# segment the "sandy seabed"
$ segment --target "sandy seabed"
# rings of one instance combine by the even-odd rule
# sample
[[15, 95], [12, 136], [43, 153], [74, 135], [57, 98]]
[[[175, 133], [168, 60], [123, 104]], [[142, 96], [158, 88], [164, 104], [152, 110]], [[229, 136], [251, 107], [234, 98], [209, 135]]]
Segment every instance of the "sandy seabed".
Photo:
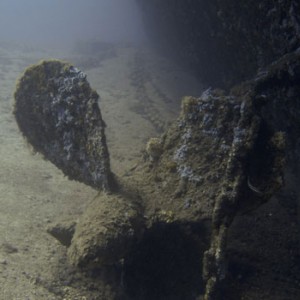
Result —
[[153, 50], [125, 45], [104, 45], [94, 49], [75, 51], [44, 50], [17, 44], [0, 42], [0, 173], [0, 300], [17, 299], [23, 300], [86, 299], [114, 299], [114, 292], [107, 281], [88, 273], [81, 272], [69, 266], [66, 260], [66, 249], [47, 233], [47, 226], [60, 220], [76, 219], [98, 192], [83, 184], [69, 180], [53, 165], [38, 154], [34, 154], [23, 138], [19, 131], [12, 112], [14, 91], [16, 81], [26, 67], [42, 59], [57, 58], [67, 60], [85, 72], [92, 88], [96, 89], [101, 98], [99, 102], [103, 118], [107, 125], [106, 131], [112, 169], [117, 175], [122, 176], [135, 165], [148, 139], [159, 135], [179, 113], [181, 98], [185, 95], [199, 96], [204, 88], [195, 78], [167, 59], [156, 54]]

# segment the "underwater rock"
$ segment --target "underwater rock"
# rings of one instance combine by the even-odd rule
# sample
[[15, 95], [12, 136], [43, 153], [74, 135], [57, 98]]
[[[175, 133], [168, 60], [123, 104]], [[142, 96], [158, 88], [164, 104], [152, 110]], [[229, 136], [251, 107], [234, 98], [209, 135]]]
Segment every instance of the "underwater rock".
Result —
[[117, 262], [121, 259], [125, 257], [133, 243], [142, 233], [144, 228], [143, 219], [138, 208], [130, 200], [117, 195], [103, 193], [92, 201], [78, 222], [75, 233], [73, 237], [71, 245], [68, 250], [68, 257], [71, 264], [82, 267], [93, 266], [92, 267], [112, 264]]
[[112, 175], [110, 169], [109, 156], [104, 131], [105, 125], [98, 104], [98, 94], [90, 86], [84, 73], [75, 67], [68, 63], [56, 60], [42, 61], [38, 64], [28, 67], [18, 82], [16, 87], [14, 113], [19, 127], [26, 139], [33, 147], [35, 151], [39, 152], [64, 172], [70, 179], [79, 181], [98, 189], [110, 190], [112, 183]]

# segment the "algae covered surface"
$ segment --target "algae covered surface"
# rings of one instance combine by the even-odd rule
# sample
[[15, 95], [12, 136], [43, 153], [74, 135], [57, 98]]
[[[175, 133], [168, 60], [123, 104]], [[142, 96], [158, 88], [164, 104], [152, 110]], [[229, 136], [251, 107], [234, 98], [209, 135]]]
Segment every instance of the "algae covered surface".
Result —
[[[103, 190], [86, 201], [81, 213], [70, 216], [64, 213], [59, 216], [65, 222], [57, 224], [57, 216], [49, 221], [48, 232], [69, 249], [66, 254], [67, 266], [81, 278], [66, 286], [76, 288], [80, 293], [83, 281], [96, 281], [95, 297], [106, 299], [199, 299], [211, 300], [220, 299], [225, 295], [229, 299], [251, 298], [255, 294], [257, 299], [265, 299], [275, 282], [271, 275], [274, 270], [282, 269], [281, 276], [290, 278], [288, 285], [294, 288], [293, 293], [284, 291], [277, 297], [297, 295], [297, 267], [291, 275], [287, 270], [298, 254], [297, 246], [290, 251], [291, 259], [278, 264], [277, 268], [269, 267], [280, 253], [286, 253], [285, 237], [297, 244], [297, 230], [290, 227], [281, 228], [281, 242], [272, 253], [269, 242], [263, 244], [259, 237], [262, 228], [268, 223], [266, 219], [258, 219], [253, 241], [244, 233], [252, 229], [249, 222], [246, 226], [234, 227], [252, 214], [259, 215], [265, 208], [264, 202], [270, 201], [270, 209], [276, 207], [276, 201], [293, 201], [290, 193], [297, 192], [292, 179], [287, 186], [283, 180], [292, 174], [292, 160], [297, 159], [297, 145], [293, 142], [298, 135], [298, 122], [297, 85], [299, 81], [299, 53], [293, 53], [276, 62], [253, 79], [233, 88], [230, 92], [207, 89], [199, 97], [187, 96], [182, 98], [180, 115], [172, 121], [170, 113], [178, 104], [166, 96], [152, 98], [147, 88], [153, 81], [149, 73], [133, 87], [139, 97], [145, 94], [145, 103], [128, 107], [156, 131], [156, 137], [151, 137], [136, 154], [135, 164], [124, 172], [112, 169], [114, 188], [110, 190], [101, 183], [97, 188]], [[73, 132], [75, 147], [84, 159], [89, 150], [88, 143], [90, 136], [101, 154], [106, 144], [101, 142], [104, 138], [103, 122], [98, 105], [94, 100], [94, 113], [90, 115], [94, 126], [90, 127], [88, 113], [85, 122], [81, 121], [86, 112], [85, 104], [94, 99], [95, 92], [87, 86], [81, 89], [85, 76], [76, 76], [82, 72], [70, 65], [59, 61], [48, 60], [27, 69], [19, 81], [15, 95], [15, 115], [20, 128], [35, 150], [62, 169], [70, 179], [78, 180], [77, 171], [82, 175], [82, 181], [89, 184], [89, 174], [84, 163], [80, 163], [67, 146], [70, 140], [65, 138], [67, 133], [78, 128], [78, 134]], [[105, 166], [110, 175], [108, 156], [98, 156], [92, 151], [94, 165]], [[33, 108], [25, 112], [35, 123], [26, 128], [21, 112], [25, 102]], [[44, 79], [47, 74], [46, 89], [38, 84], [32, 88], [33, 98], [26, 94], [27, 85]], [[159, 106], [158, 99], [168, 108], [165, 119], [158, 118], [154, 108]], [[75, 97], [75, 102], [60, 98], [61, 89], [67, 89], [69, 97]], [[80, 164], [76, 172], [65, 172], [65, 168], [72, 166], [74, 162]], [[252, 288], [256, 278], [262, 278], [257, 294]], [[10, 253], [19, 252], [13, 245], [5, 244], [4, 248]], [[66, 156], [66, 165], [61, 165], [54, 161], [61, 156]], [[99, 131], [103, 136], [95, 135], [92, 129], [96, 124], [100, 124]], [[51, 146], [57, 142], [63, 146], [56, 153]], [[68, 84], [69, 72], [75, 70], [75, 78]], [[116, 136], [111, 150], [112, 156], [117, 145]], [[253, 260], [253, 254], [257, 248], [262, 250]], [[284, 217], [278, 215], [278, 220], [291, 219], [290, 215]], [[240, 246], [242, 242], [248, 245], [247, 250]], [[283, 93], [286, 89], [290, 92], [286, 98]], [[57, 109], [56, 102], [65, 104]], [[282, 119], [282, 113], [289, 116], [286, 120]], [[245, 278], [243, 286], [239, 282], [240, 278]], [[166, 125], [167, 116], [172, 124]], [[277, 213], [283, 214], [284, 206]], [[268, 259], [261, 260], [268, 252]], [[65, 84], [52, 85], [57, 81]], [[56, 288], [62, 293], [58, 282]], [[242, 227], [244, 231], [237, 233]]]
[[29, 142], [33, 146], [35, 151], [40, 152], [59, 168], [63, 170], [65, 175], [91, 186], [108, 190], [110, 183], [109, 158], [104, 131], [105, 124], [101, 117], [100, 111], [97, 104], [99, 97], [95, 90], [91, 89], [86, 79], [86, 74], [67, 63], [52, 60], [43, 61], [38, 65], [28, 68], [18, 82], [15, 94], [15, 100], [14, 113], [20, 129]]
[[[230, 92], [202, 88], [201, 84], [182, 69], [147, 49], [139, 49], [123, 45], [104, 46], [105, 55], [86, 60], [78, 53], [50, 53], [61, 60], [50, 60], [45, 57], [47, 52], [29, 51], [26, 55], [10, 46], [1, 50], [6, 59], [2, 69], [2, 81], [7, 84], [1, 97], [2, 147], [2, 200], [0, 269], [3, 299], [26, 297], [33, 299], [223, 299], [297, 299], [299, 295], [299, 238], [297, 196], [298, 192], [297, 177], [299, 122], [299, 52], [292, 53], [275, 62], [251, 80], [233, 88]], [[14, 114], [20, 129], [29, 143], [23, 141], [12, 114], [14, 80], [20, 74], [15, 96]], [[21, 74], [25, 67], [38, 61], [42, 56], [45, 60], [28, 68]], [[96, 166], [100, 166], [100, 176], [94, 176]], [[57, 238], [62, 244], [57, 243], [47, 232]], [[113, 178], [114, 185], [111, 190], [109, 178]], [[182, 84], [183, 90], [178, 89], [178, 79]], [[49, 161], [62, 169], [63, 173], [54, 167]]]
[[[103, 119], [106, 124], [106, 134], [110, 155], [111, 170], [119, 176], [127, 175], [136, 165], [141, 152], [150, 137], [158, 137], [162, 131], [179, 114], [181, 98], [188, 93], [196, 96], [202, 93], [202, 85], [192, 76], [166, 59], [149, 50], [120, 45], [111, 45], [105, 48], [105, 55], [99, 50], [91, 55], [81, 52], [71, 53], [39, 49], [20, 45], [6, 44], [1, 47], [0, 75], [1, 81], [0, 104], [1, 138], [1, 171], [0, 266], [0, 280], [1, 284], [0, 299], [88, 299], [117, 299], [119, 291], [115, 286], [123, 286], [122, 271], [119, 267], [92, 271], [80, 271], [67, 263], [67, 249], [58, 243], [47, 232], [48, 226], [60, 220], [76, 220], [99, 192], [84, 184], [69, 180], [62, 172], [34, 151], [24, 140], [13, 117], [13, 97], [16, 82], [28, 66], [38, 63], [42, 59], [50, 59], [55, 58], [70, 62], [86, 74], [91, 86], [101, 96], [98, 100]], [[180, 91], [179, 81], [185, 83]], [[67, 117], [61, 120], [66, 123]]]

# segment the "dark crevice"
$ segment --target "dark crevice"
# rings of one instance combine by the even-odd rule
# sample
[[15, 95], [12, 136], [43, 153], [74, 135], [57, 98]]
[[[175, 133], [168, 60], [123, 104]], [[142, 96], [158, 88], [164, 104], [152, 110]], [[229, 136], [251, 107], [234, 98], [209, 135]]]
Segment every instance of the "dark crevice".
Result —
[[124, 282], [126, 293], [130, 299], [142, 299], [149, 300], [170, 299], [174, 300], [179, 299], [191, 300], [194, 299], [203, 292], [202, 271], [202, 258], [204, 250], [204, 246], [207, 242], [207, 233], [203, 226], [198, 224], [174, 224], [158, 223], [145, 233], [143, 239], [136, 244], [129, 257], [125, 258], [124, 273]]

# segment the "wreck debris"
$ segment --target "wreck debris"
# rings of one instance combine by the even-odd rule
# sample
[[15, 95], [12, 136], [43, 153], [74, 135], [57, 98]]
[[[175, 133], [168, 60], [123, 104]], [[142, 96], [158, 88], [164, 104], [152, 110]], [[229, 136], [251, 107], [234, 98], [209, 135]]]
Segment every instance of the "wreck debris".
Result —
[[[68, 255], [71, 263], [78, 266], [92, 266], [112, 264], [128, 257], [137, 239], [142, 238], [144, 232], [159, 224], [187, 224], [204, 222], [209, 225], [210, 242], [206, 244], [203, 254], [203, 268], [202, 275], [205, 288], [204, 300], [216, 300], [227, 275], [227, 255], [228, 229], [238, 213], [253, 209], [265, 202], [283, 185], [283, 174], [287, 158], [286, 147], [294, 148], [293, 136], [298, 135], [299, 127], [296, 84], [299, 83], [299, 54], [295, 53], [272, 65], [264, 75], [236, 87], [227, 95], [224, 91], [208, 89], [200, 98], [185, 97], [182, 102], [182, 110], [180, 116], [160, 138], [151, 139], [146, 148], [147, 158], [142, 158], [140, 164], [121, 182], [126, 188], [135, 191], [127, 196], [119, 190], [114, 194], [102, 193], [93, 200], [76, 225], [73, 238], [64, 241], [69, 246]], [[37, 150], [47, 148], [47, 142], [53, 136], [46, 137], [51, 131], [43, 131], [45, 137], [35, 146], [36, 127], [23, 127], [22, 118], [18, 115], [19, 103], [23, 103], [20, 97], [20, 86], [16, 93], [16, 117], [24, 134]], [[76, 127], [76, 120], [71, 119], [81, 115], [67, 114], [62, 123]], [[50, 124], [57, 124], [58, 114], [48, 116]], [[283, 119], [281, 114], [289, 113], [292, 106], [293, 114], [289, 120]], [[84, 151], [89, 151], [80, 144], [86, 141], [80, 137], [77, 146]], [[41, 118], [36, 120], [35, 125], [42, 124], [41, 128], [48, 128]], [[64, 129], [70, 131], [69, 126], [58, 127], [62, 129], [56, 134], [64, 136]], [[288, 91], [289, 99], [282, 98], [282, 89]], [[93, 120], [97, 124], [102, 121], [100, 113]], [[95, 163], [101, 162], [102, 156], [93, 156]], [[51, 152], [46, 155], [57, 156], [55, 149], [50, 148]], [[280, 122], [274, 123], [274, 116], [280, 116]], [[278, 93], [274, 95], [274, 86], [278, 87]], [[105, 140], [102, 126], [100, 136]], [[101, 150], [102, 144], [95, 143], [95, 152], [98, 144]], [[88, 172], [81, 175], [90, 177]], [[287, 109], [286, 100], [291, 106]], [[182, 230], [189, 236], [188, 230]], [[25, 98], [31, 103], [31, 98]], [[59, 141], [61, 137], [55, 136]], [[83, 182], [89, 181], [83, 178]]]
[[110, 170], [109, 157], [104, 132], [105, 124], [102, 118], [97, 102], [99, 97], [96, 91], [92, 90], [83, 72], [68, 63], [57, 60], [42, 61], [26, 69], [23, 75], [19, 80], [16, 87], [14, 113], [19, 127], [26, 139], [33, 147], [35, 151], [39, 152], [59, 168], [71, 179], [80, 181], [98, 189], [108, 190], [112, 188], [112, 175]]
[[148, 142], [147, 143], [146, 147], [146, 151], [151, 161], [155, 161], [159, 159], [159, 158], [162, 153], [162, 149], [161, 142], [159, 138], [150, 138]]
[[82, 267], [94, 266], [100, 266], [113, 264], [124, 258], [128, 253], [133, 243], [143, 232], [144, 226], [143, 219], [137, 206], [136, 207], [130, 199], [126, 199], [119, 195], [109, 194], [104, 193], [92, 200], [87, 209], [79, 220], [70, 246], [68, 249], [68, 257], [71, 264]]

